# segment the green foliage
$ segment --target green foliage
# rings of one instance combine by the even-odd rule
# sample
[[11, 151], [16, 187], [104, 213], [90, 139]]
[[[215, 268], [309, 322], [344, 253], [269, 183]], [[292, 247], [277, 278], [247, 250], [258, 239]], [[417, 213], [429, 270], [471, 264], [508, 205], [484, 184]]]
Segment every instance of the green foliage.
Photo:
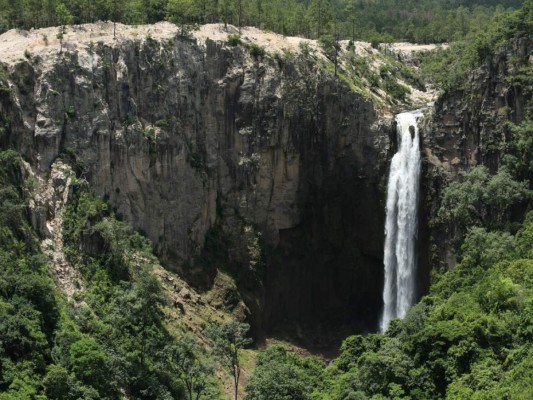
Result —
[[63, 26], [71, 24], [73, 20], [73, 17], [70, 12], [66, 5], [62, 3], [58, 3], [55, 9], [57, 21], [59, 25]]
[[485, 228], [479, 227], [473, 227], [468, 232], [461, 246], [461, 252], [462, 264], [473, 268], [478, 267], [486, 269], [513, 254], [515, 250], [515, 238], [507, 232], [491, 231], [487, 232]]
[[143, 137], [149, 141], [150, 142], [154, 142], [156, 138], [155, 130], [153, 129], [148, 129], [143, 131]]
[[22, 170], [18, 154], [10, 150], [0, 152], [0, 374], [0, 399], [29, 398], [38, 394], [40, 381], [50, 358], [51, 343], [59, 315], [53, 284], [47, 273], [47, 268], [43, 258], [39, 252], [35, 237], [27, 220], [25, 210], [25, 200], [22, 189]]
[[181, 380], [185, 386], [190, 400], [198, 400], [202, 398], [204, 394], [209, 394], [209, 389], [213, 384], [210, 380], [214, 372], [214, 364], [208, 360], [203, 347], [198, 344], [193, 336], [189, 334], [177, 339], [176, 343], [168, 345], [163, 349], [162, 360], [162, 367]]
[[[188, 37], [197, 24], [217, 22], [230, 23], [239, 26], [255, 26], [274, 31], [284, 35], [296, 35], [318, 38], [325, 34], [337, 35], [343, 39], [371, 41], [374, 45], [392, 40], [429, 43], [434, 42], [448, 42], [464, 36], [470, 31], [486, 26], [492, 16], [502, 14], [501, 5], [508, 7], [519, 7], [521, 0], [472, 0], [464, 1], [454, 0], [443, 2], [437, 0], [409, 1], [383, 0], [378, 2], [369, 0], [316, 0], [303, 2], [299, 0], [280, 1], [276, 0], [249, 1], [225, 0], [210, 2], [202, 0], [96, 0], [92, 2], [84, 0], [50, 0], [37, 2], [0, 0], [0, 33], [11, 28], [29, 29], [47, 26], [76, 24], [104, 20], [133, 24], [155, 23], [165, 19], [177, 25], [181, 36]], [[516, 18], [514, 32], [528, 32], [531, 23]], [[57, 6], [67, 12], [56, 13]]]
[[75, 120], [77, 117], [77, 113], [75, 108], [73, 107], [75, 106], [70, 106], [66, 111], [66, 113], [67, 117], [71, 120]]
[[[504, 160], [505, 163], [513, 174], [523, 179], [527, 179], [531, 180], [533, 176], [533, 163], [531, 159], [531, 154], [533, 154], [533, 119], [527, 119], [519, 124], [515, 124], [509, 123], [509, 127], [512, 135], [512, 140], [508, 143]], [[533, 71], [530, 71], [529, 77], [533, 80]], [[531, 86], [533, 89], [533, 82]]]
[[527, 0], [523, 2], [522, 8], [514, 12], [506, 13], [499, 9], [491, 16], [487, 15], [474, 24], [465, 37], [456, 39], [462, 39], [452, 44], [449, 49], [432, 52], [427, 54], [422, 65], [423, 70], [435, 80], [440, 88], [448, 91], [461, 88], [471, 69], [487, 61], [499, 45], [512, 38], [518, 38], [530, 34], [531, 30], [526, 30], [533, 26], [533, 1]]
[[[81, 181], [74, 185], [64, 216], [64, 242], [69, 261], [81, 272], [84, 288], [73, 295], [76, 301], [68, 301], [56, 292], [34, 234], [27, 220], [24, 194], [20, 158], [14, 151], [2, 151], [0, 157], [0, 400], [34, 399], [38, 400], [119, 399], [127, 392], [130, 398], [143, 399], [184, 398], [183, 383], [168, 370], [176, 364], [167, 365], [168, 355], [164, 349], [184, 348], [165, 330], [163, 308], [168, 303], [156, 276], [150, 271], [153, 260], [149, 243], [139, 235], [131, 233], [125, 224], [116, 220], [106, 203], [87, 191], [85, 182]], [[203, 393], [208, 394], [213, 372], [207, 358], [200, 363], [190, 365], [196, 379], [194, 394], [204, 385]], [[198, 345], [193, 351], [203, 357], [204, 353]]]
[[220, 325], [213, 325], [206, 329], [205, 334], [213, 341], [214, 347], [214, 353], [216, 358], [222, 366], [228, 370], [233, 378], [235, 399], [237, 399], [238, 390], [241, 372], [241, 363], [240, 356], [241, 350], [251, 344], [252, 340], [246, 337], [250, 327], [248, 324], [231, 321]]
[[320, 361], [313, 358], [301, 358], [289, 352], [281, 346], [274, 346], [259, 355], [254, 375], [250, 379], [246, 387], [246, 400], [301, 400], [308, 399], [315, 389], [319, 386], [322, 379], [322, 375], [325, 365]]
[[[152, 257], [149, 242], [137, 234], [132, 234], [124, 223], [117, 221], [104, 201], [86, 191], [82, 185], [75, 188], [74, 195], [68, 205], [64, 215], [64, 233], [68, 256], [78, 267], [87, 281], [86, 300], [91, 311], [80, 308], [72, 310], [81, 329], [63, 328], [58, 337], [57, 358], [73, 372], [76, 378], [83, 386], [92, 388], [105, 398], [117, 398], [117, 388], [124, 388], [135, 397], [151, 399], [182, 396], [183, 388], [179, 381], [169, 376], [168, 367], [162, 363], [164, 346], [172, 346], [173, 340], [165, 329], [162, 308], [167, 304], [167, 300], [156, 277], [151, 272]], [[113, 349], [110, 353], [103, 349]]]
[[325, 34], [327, 35], [322, 35], [319, 39], [319, 44], [324, 52], [324, 53], [329, 60], [335, 63], [337, 62], [338, 54], [340, 50], [340, 46], [337, 40], [330, 34]]
[[337, 75], [338, 61], [340, 49], [340, 46], [338, 42], [332, 35], [326, 34], [319, 37], [319, 43], [323, 51], [325, 56], [334, 64], [334, 71], [336, 77]]
[[56, 400], [77, 400], [82, 399], [86, 400], [99, 399], [103, 397], [96, 390], [90, 386], [85, 386], [77, 380], [74, 374], [68, 372], [68, 370], [58, 365], [53, 364], [48, 367], [47, 372], [43, 380], [44, 393], [47, 399]]
[[390, 339], [386, 338], [377, 350], [365, 352], [358, 360], [359, 367], [358, 380], [360, 383], [359, 388], [364, 392], [372, 395], [395, 396], [403, 397], [406, 393], [402, 388], [407, 386], [410, 371], [414, 368], [414, 364], [412, 360], [403, 350], [400, 342], [396, 339]]
[[265, 51], [264, 47], [258, 45], [254, 43], [253, 43], [249, 45], [249, 51], [251, 56], [256, 59], [264, 56], [265, 55]]
[[407, 96], [410, 92], [409, 88], [399, 83], [395, 79], [390, 76], [386, 76], [383, 81], [383, 88], [386, 93], [393, 98], [401, 101], [405, 101]]
[[157, 127], [164, 128], [168, 128], [170, 125], [169, 121], [166, 119], [161, 119], [159, 120], [158, 120], [153, 124]]
[[72, 371], [78, 378], [83, 383], [96, 389], [101, 395], [110, 394], [116, 389], [112, 388], [109, 384], [110, 382], [109, 377], [111, 372], [110, 367], [110, 359], [100, 344], [90, 337], [85, 337], [73, 343], [70, 347], [70, 366]]
[[64, 35], [66, 34], [67, 30], [66, 26], [72, 23], [73, 18], [66, 6], [62, 3], [58, 3], [55, 9], [56, 15], [56, 19], [59, 26], [58, 28], [58, 32], [56, 36], [60, 42], [60, 53], [62, 52]]
[[237, 46], [241, 44], [242, 43], [241, 38], [239, 34], [228, 34], [227, 39], [227, 41], [228, 45], [233, 46]]
[[528, 186], [526, 182], [516, 182], [504, 167], [495, 175], [490, 175], [487, 168], [483, 166], [477, 166], [463, 176], [463, 182], [455, 182], [446, 188], [443, 194], [441, 207], [438, 212], [439, 218], [444, 222], [453, 220], [458, 225], [464, 227], [474, 225], [483, 226], [487, 228], [501, 226], [505, 221], [511, 206], [529, 198]]

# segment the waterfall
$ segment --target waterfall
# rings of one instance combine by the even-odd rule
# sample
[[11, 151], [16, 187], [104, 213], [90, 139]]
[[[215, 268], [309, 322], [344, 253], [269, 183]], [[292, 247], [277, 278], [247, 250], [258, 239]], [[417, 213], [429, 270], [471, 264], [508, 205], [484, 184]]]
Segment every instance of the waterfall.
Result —
[[417, 111], [401, 113], [396, 116], [397, 127], [398, 149], [391, 162], [387, 191], [384, 257], [384, 271], [385, 279], [383, 293], [384, 307], [380, 325], [381, 331], [385, 332], [391, 319], [404, 317], [408, 309], [415, 302], [416, 258], [417, 220], [420, 165], [419, 137], [417, 119], [422, 116], [422, 111]]

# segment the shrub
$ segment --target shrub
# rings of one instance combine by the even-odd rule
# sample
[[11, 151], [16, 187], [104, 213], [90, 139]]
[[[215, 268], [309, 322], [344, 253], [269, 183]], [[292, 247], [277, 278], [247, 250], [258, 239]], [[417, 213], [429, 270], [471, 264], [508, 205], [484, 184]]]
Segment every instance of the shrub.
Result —
[[309, 55], [311, 52], [311, 48], [308, 41], [303, 40], [299, 42], [299, 46], [298, 44], [300, 50], [303, 55]]
[[67, 117], [71, 120], [75, 120], [77, 118], [77, 114], [76, 110], [74, 106], [69, 106], [66, 112]]
[[250, 54], [252, 57], [258, 59], [256, 58], [262, 57], [265, 55], [265, 51], [264, 47], [258, 45], [254, 43], [251, 43], [249, 47]]
[[410, 89], [407, 87], [398, 83], [392, 76], [386, 76], [383, 81], [383, 88], [389, 96], [400, 101], [405, 101], [407, 96], [410, 92]]
[[233, 46], [237, 46], [241, 44], [242, 44], [241, 37], [239, 34], [228, 34], [227, 39], [227, 41], [228, 45]]
[[157, 127], [163, 128], [167, 128], [171, 125], [170, 124], [168, 120], [169, 119], [162, 119], [158, 120], [153, 124]]

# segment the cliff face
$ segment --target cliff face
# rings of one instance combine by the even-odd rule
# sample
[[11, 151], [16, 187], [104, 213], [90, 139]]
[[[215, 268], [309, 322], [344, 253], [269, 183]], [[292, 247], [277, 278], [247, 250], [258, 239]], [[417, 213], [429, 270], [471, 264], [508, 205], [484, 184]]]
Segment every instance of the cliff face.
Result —
[[[519, 76], [524, 68], [531, 68], [533, 49], [533, 37], [526, 37], [512, 40], [501, 46], [494, 56], [487, 57], [482, 65], [467, 76], [463, 88], [441, 95], [435, 104], [434, 108], [423, 129], [424, 171], [422, 183], [423, 195], [420, 226], [423, 231], [420, 242], [422, 271], [429, 271], [429, 266], [448, 268], [453, 267], [456, 262], [453, 252], [453, 227], [447, 232], [442, 231], [442, 227], [431, 227], [430, 221], [436, 216], [441, 191], [446, 183], [459, 178], [461, 172], [467, 171], [474, 166], [484, 164], [494, 173], [499, 168], [504, 147], [512, 136], [506, 122], [520, 123], [524, 119], [526, 105], [531, 99], [531, 87], [521, 81]], [[422, 278], [427, 286], [427, 275]]]
[[[372, 102], [348, 88], [305, 58], [253, 58], [244, 47], [232, 47], [206, 39], [205, 44], [177, 38], [157, 39], [119, 38], [111, 44], [90, 42], [57, 55], [57, 49], [5, 64], [9, 87], [0, 93], [0, 114], [9, 115], [9, 127], [0, 139], [3, 146], [14, 146], [42, 179], [48, 180], [53, 162], [60, 158], [88, 180], [96, 193], [108, 200], [120, 217], [147, 236], [167, 268], [179, 272], [198, 287], [208, 288], [219, 268], [232, 273], [258, 332], [284, 322], [363, 320], [366, 327], [374, 325], [381, 306], [384, 180], [390, 148], [389, 129], [379, 124]], [[54, 212], [44, 204], [34, 211], [35, 224], [45, 237], [51, 235], [47, 223]]]
[[463, 89], [444, 94], [436, 101], [430, 128], [431, 134], [426, 137], [428, 155], [435, 156], [445, 169], [457, 173], [473, 165], [483, 164], [495, 170], [498, 165], [500, 152], [499, 145], [509, 140], [508, 132], [501, 126], [504, 121], [521, 122], [524, 118], [525, 106], [531, 95], [519, 82], [511, 79], [519, 70], [532, 62], [531, 57], [533, 50], [533, 39], [529, 37], [510, 41], [501, 47], [493, 57], [488, 57], [482, 66], [470, 74], [466, 79], [467, 83]]

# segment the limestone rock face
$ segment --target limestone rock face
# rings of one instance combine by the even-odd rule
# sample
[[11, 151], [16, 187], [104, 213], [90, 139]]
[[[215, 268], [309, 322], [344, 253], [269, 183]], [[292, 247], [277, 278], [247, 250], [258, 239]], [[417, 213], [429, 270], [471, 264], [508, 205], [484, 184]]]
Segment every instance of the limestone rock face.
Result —
[[286, 319], [293, 321], [329, 319], [365, 321], [367, 327], [375, 323], [381, 305], [384, 182], [391, 145], [388, 124], [380, 124], [372, 102], [347, 87], [304, 57], [254, 59], [244, 47], [231, 47], [208, 39], [203, 45], [187, 39], [156, 40], [148, 38], [122, 38], [111, 45], [99, 43], [69, 49], [59, 56], [56, 51], [8, 65], [10, 89], [0, 94], [0, 111], [11, 115], [10, 131], [1, 138], [2, 145], [15, 146], [38, 175], [47, 180], [57, 159], [67, 162], [89, 181], [94, 191], [109, 201], [119, 216], [150, 239], [166, 268], [179, 272], [199, 288], [211, 285], [218, 267], [234, 274], [241, 293], [258, 329], [272, 327]]

